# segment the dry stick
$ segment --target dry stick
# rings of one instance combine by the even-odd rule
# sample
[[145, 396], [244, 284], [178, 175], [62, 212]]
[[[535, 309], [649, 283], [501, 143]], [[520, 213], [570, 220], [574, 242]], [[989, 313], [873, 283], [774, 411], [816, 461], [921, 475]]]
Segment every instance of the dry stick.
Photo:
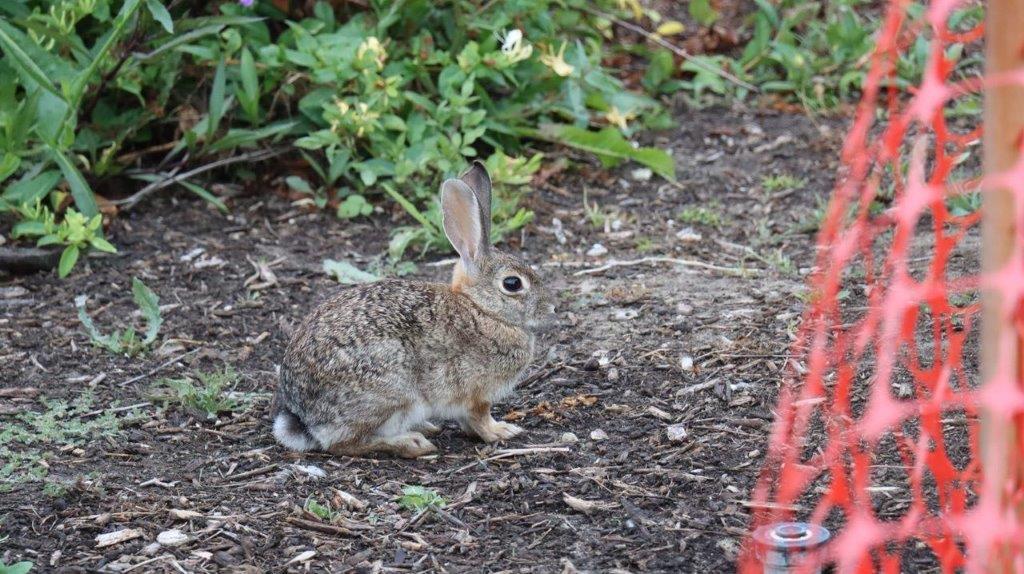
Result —
[[285, 149], [263, 150], [226, 158], [209, 163], [180, 174], [174, 174], [157, 181], [151, 183], [127, 198], [112, 202], [125, 210], [129, 210], [145, 197], [154, 192], [197, 175], [217, 168], [236, 163], [250, 161], [260, 161], [271, 158], [284, 153]]
[[125, 381], [119, 384], [123, 387], [143, 379], [147, 378], [186, 357], [199, 351], [201, 349], [197, 348], [182, 354], [167, 361], [159, 365], [146, 373], [132, 378]]
[[570, 452], [570, 448], [560, 447], [535, 447], [531, 448], [505, 449], [496, 451], [496, 454], [486, 458], [477, 460], [469, 464], [450, 472], [450, 474], [456, 474], [472, 467], [480, 463], [498, 460], [524, 454], [547, 453], [559, 452], [564, 453]]
[[761, 92], [758, 88], [740, 79], [734, 75], [722, 69], [710, 66], [693, 56], [683, 49], [670, 43], [660, 36], [652, 33], [639, 26], [620, 19], [610, 14], [589, 8], [582, 8], [587, 12], [600, 17], [605, 18], [618, 25], [634, 32], [642, 35], [649, 40], [667, 49], [687, 61], [709, 72], [719, 76], [737, 85], [756, 93]]
[[341, 536], [354, 536], [353, 532], [346, 528], [341, 527], [328, 524], [315, 522], [295, 517], [290, 516], [285, 519], [287, 523], [291, 524], [300, 528], [313, 531]]
[[616, 267], [631, 266], [655, 263], [668, 263], [688, 267], [694, 267], [722, 272], [735, 275], [743, 275], [747, 273], [758, 273], [757, 269], [744, 269], [718, 266], [700, 261], [679, 259], [666, 257], [645, 257], [641, 259], [623, 261], [613, 260], [601, 266], [593, 268], [581, 270], [573, 273], [573, 276], [601, 273], [602, 272]]

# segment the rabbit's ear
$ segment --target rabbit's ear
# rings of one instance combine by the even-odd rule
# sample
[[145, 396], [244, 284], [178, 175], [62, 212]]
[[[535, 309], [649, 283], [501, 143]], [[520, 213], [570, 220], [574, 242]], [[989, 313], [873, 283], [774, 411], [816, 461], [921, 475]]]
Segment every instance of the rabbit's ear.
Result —
[[477, 160], [473, 164], [467, 172], [459, 178], [471, 188], [475, 195], [480, 208], [480, 213], [482, 233], [483, 238], [488, 244], [490, 240], [491, 220], [491, 211], [492, 207], [491, 198], [491, 194], [492, 186], [490, 177], [483, 163]]
[[442, 219], [445, 233], [452, 245], [460, 255], [464, 268], [468, 271], [475, 271], [478, 267], [477, 263], [487, 247], [482, 230], [479, 204], [473, 190], [460, 179], [448, 179], [442, 184], [441, 195]]

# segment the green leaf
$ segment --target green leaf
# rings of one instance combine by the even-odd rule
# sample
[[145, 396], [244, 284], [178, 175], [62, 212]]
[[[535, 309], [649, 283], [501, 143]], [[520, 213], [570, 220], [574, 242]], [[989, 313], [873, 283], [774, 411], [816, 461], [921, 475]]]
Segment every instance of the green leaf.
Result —
[[63, 151], [51, 146], [51, 154], [60, 167], [71, 189], [72, 196], [79, 211], [88, 218], [95, 216], [99, 211], [91, 188], [80, 172], [68, 158]]
[[79, 259], [80, 251], [79, 247], [76, 245], [68, 245], [64, 250], [59, 261], [58, 270], [59, 277], [64, 278], [68, 276], [72, 269]]
[[90, 245], [94, 248], [100, 251], [108, 253], [117, 253], [117, 249], [103, 237], [96, 236], [90, 239]]
[[5, 153], [0, 160], [0, 182], [2, 182], [12, 175], [18, 168], [21, 164], [21, 158], [17, 155], [13, 153]]
[[213, 81], [209, 103], [209, 121], [207, 125], [206, 136], [207, 143], [211, 140], [213, 135], [216, 131], [223, 116], [225, 105], [225, 91], [226, 83], [225, 62], [223, 57], [217, 65]]
[[447, 504], [443, 497], [432, 490], [423, 486], [413, 485], [402, 488], [403, 495], [398, 500], [399, 506], [405, 509], [418, 512], [430, 508], [444, 507]]
[[85, 295], [80, 295], [75, 298], [75, 304], [77, 311], [78, 317], [94, 345], [104, 348], [114, 353], [120, 353], [122, 348], [120, 342], [120, 333], [115, 331], [112, 335], [104, 335], [100, 333], [85, 309], [87, 299]]
[[651, 168], [654, 172], [671, 181], [675, 181], [675, 165], [672, 157], [662, 150], [654, 148], [634, 148], [632, 144], [623, 138], [617, 128], [607, 127], [598, 132], [590, 131], [573, 126], [560, 124], [543, 124], [540, 130], [527, 130], [527, 135], [566, 145], [595, 154], [606, 167], [612, 167], [626, 160], [632, 160]]
[[4, 20], [0, 18], [0, 43], [7, 54], [11, 56], [11, 62], [24, 74], [31, 78], [44, 89], [59, 98], [63, 95], [51, 81], [48, 76], [11, 36], [9, 24]]
[[35, 221], [23, 221], [14, 225], [11, 231], [11, 237], [13, 238], [26, 237], [24, 236], [32, 237], [43, 236], [47, 234], [47, 230], [46, 226], [43, 222]]
[[163, 28], [170, 34], [174, 33], [173, 21], [171, 15], [159, 0], [146, 0], [147, 8], [155, 20], [160, 23]]
[[25, 574], [29, 572], [34, 565], [32, 562], [27, 561], [24, 561], [6, 565], [0, 562], [0, 574]]
[[250, 100], [258, 103], [259, 95], [259, 84], [254, 60], [249, 48], [243, 48], [241, 52], [240, 63], [240, 74], [243, 91]]
[[42, 200], [56, 185], [62, 178], [61, 172], [57, 170], [49, 170], [30, 178], [21, 180], [7, 187], [3, 194], [4, 199], [14, 204], [24, 203], [33, 206], [37, 200]]
[[373, 274], [359, 269], [348, 262], [327, 259], [323, 261], [323, 271], [342, 284], [356, 284], [377, 281], [379, 277]]
[[700, 24], [705, 27], [710, 26], [719, 19], [720, 15], [712, 6], [709, 0], [690, 0], [688, 8], [690, 16]]
[[146, 333], [142, 341], [143, 346], [149, 346], [155, 341], [162, 323], [162, 319], [159, 307], [159, 299], [156, 294], [145, 285], [142, 281], [137, 278], [133, 278], [132, 283], [132, 291], [134, 300], [136, 304], [140, 309], [147, 323]]
[[337, 213], [337, 217], [344, 219], [349, 219], [361, 216], [369, 215], [373, 211], [373, 207], [366, 201], [365, 197], [359, 194], [354, 194], [349, 196], [338, 206]]
[[299, 193], [312, 194], [314, 191], [309, 183], [303, 178], [299, 176], [289, 176], [284, 180], [288, 186]]
[[206, 189], [196, 184], [186, 181], [178, 181], [178, 183], [190, 191], [214, 206], [223, 213], [227, 213], [228, 209], [222, 200]]

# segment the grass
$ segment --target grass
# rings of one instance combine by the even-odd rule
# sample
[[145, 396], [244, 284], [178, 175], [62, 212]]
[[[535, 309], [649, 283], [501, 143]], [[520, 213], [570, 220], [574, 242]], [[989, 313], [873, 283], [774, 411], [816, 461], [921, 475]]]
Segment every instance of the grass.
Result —
[[[124, 424], [138, 419], [140, 414], [133, 412], [120, 416], [108, 411], [95, 414], [93, 395], [87, 391], [71, 402], [40, 397], [44, 410], [19, 413], [13, 421], [5, 421], [0, 434], [0, 492], [11, 490], [16, 483], [44, 481], [49, 469], [48, 461], [54, 457], [53, 449], [84, 446], [97, 440], [118, 437]], [[48, 483], [44, 489], [48, 494], [57, 490]]]
[[774, 193], [798, 189], [803, 188], [807, 182], [805, 178], [799, 178], [790, 174], [775, 174], [763, 177], [761, 184], [767, 192]]
[[161, 392], [154, 398], [166, 405], [172, 403], [176, 404], [187, 410], [204, 416], [208, 419], [215, 419], [222, 413], [230, 413], [239, 410], [244, 406], [244, 402], [236, 397], [232, 391], [241, 378], [230, 366], [225, 366], [221, 371], [197, 371], [194, 376], [177, 379], [162, 378], [156, 385]]
[[677, 219], [682, 222], [688, 224], [696, 224], [705, 225], [711, 227], [718, 227], [723, 222], [718, 212], [704, 207], [689, 207], [684, 209], [677, 214]]

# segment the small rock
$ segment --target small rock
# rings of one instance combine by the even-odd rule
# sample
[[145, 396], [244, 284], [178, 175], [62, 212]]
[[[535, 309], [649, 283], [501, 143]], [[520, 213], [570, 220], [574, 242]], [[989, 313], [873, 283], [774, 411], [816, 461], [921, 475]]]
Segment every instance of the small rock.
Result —
[[615, 311], [612, 316], [612, 320], [617, 321], [628, 321], [636, 318], [639, 314], [638, 310], [630, 309], [620, 309]]
[[694, 361], [693, 357], [687, 355], [683, 355], [680, 359], [680, 368], [684, 371], [690, 372], [694, 370]]
[[179, 546], [189, 541], [189, 537], [179, 529], [171, 529], [159, 533], [157, 537], [157, 542], [161, 545], [167, 547], [172, 547]]
[[618, 380], [620, 376], [619, 369], [613, 367], [608, 370], [607, 375], [608, 380], [613, 382]]
[[688, 227], [682, 229], [675, 234], [676, 238], [681, 241], [688, 243], [698, 242], [702, 240], [702, 235], [694, 230], [693, 228]]
[[594, 430], [590, 433], [590, 437], [592, 440], [599, 441], [607, 440], [608, 436], [606, 432], [599, 428]]
[[684, 440], [689, 436], [683, 424], [679, 423], [671, 425], [666, 428], [666, 433], [669, 440], [673, 442], [680, 442]]
[[552, 218], [552, 229], [558, 243], [564, 245], [567, 241], [562, 221], [558, 218]]
[[560, 437], [559, 442], [568, 444], [569, 443], [574, 443], [579, 441], [578, 436], [571, 432], [564, 432]]
[[650, 180], [653, 175], [653, 171], [648, 168], [640, 168], [632, 170], [631, 175], [632, 179], [636, 181], [645, 182]]
[[156, 554], [163, 546], [158, 542], [153, 542], [143, 548], [142, 553], [147, 556], [151, 556]]
[[688, 304], [683, 302], [679, 302], [676, 306], [676, 310], [679, 314], [686, 315], [691, 314], [694, 310], [692, 306]]
[[606, 255], [609, 250], [600, 243], [596, 243], [591, 246], [591, 248], [586, 252], [586, 256], [591, 257], [600, 257]]

